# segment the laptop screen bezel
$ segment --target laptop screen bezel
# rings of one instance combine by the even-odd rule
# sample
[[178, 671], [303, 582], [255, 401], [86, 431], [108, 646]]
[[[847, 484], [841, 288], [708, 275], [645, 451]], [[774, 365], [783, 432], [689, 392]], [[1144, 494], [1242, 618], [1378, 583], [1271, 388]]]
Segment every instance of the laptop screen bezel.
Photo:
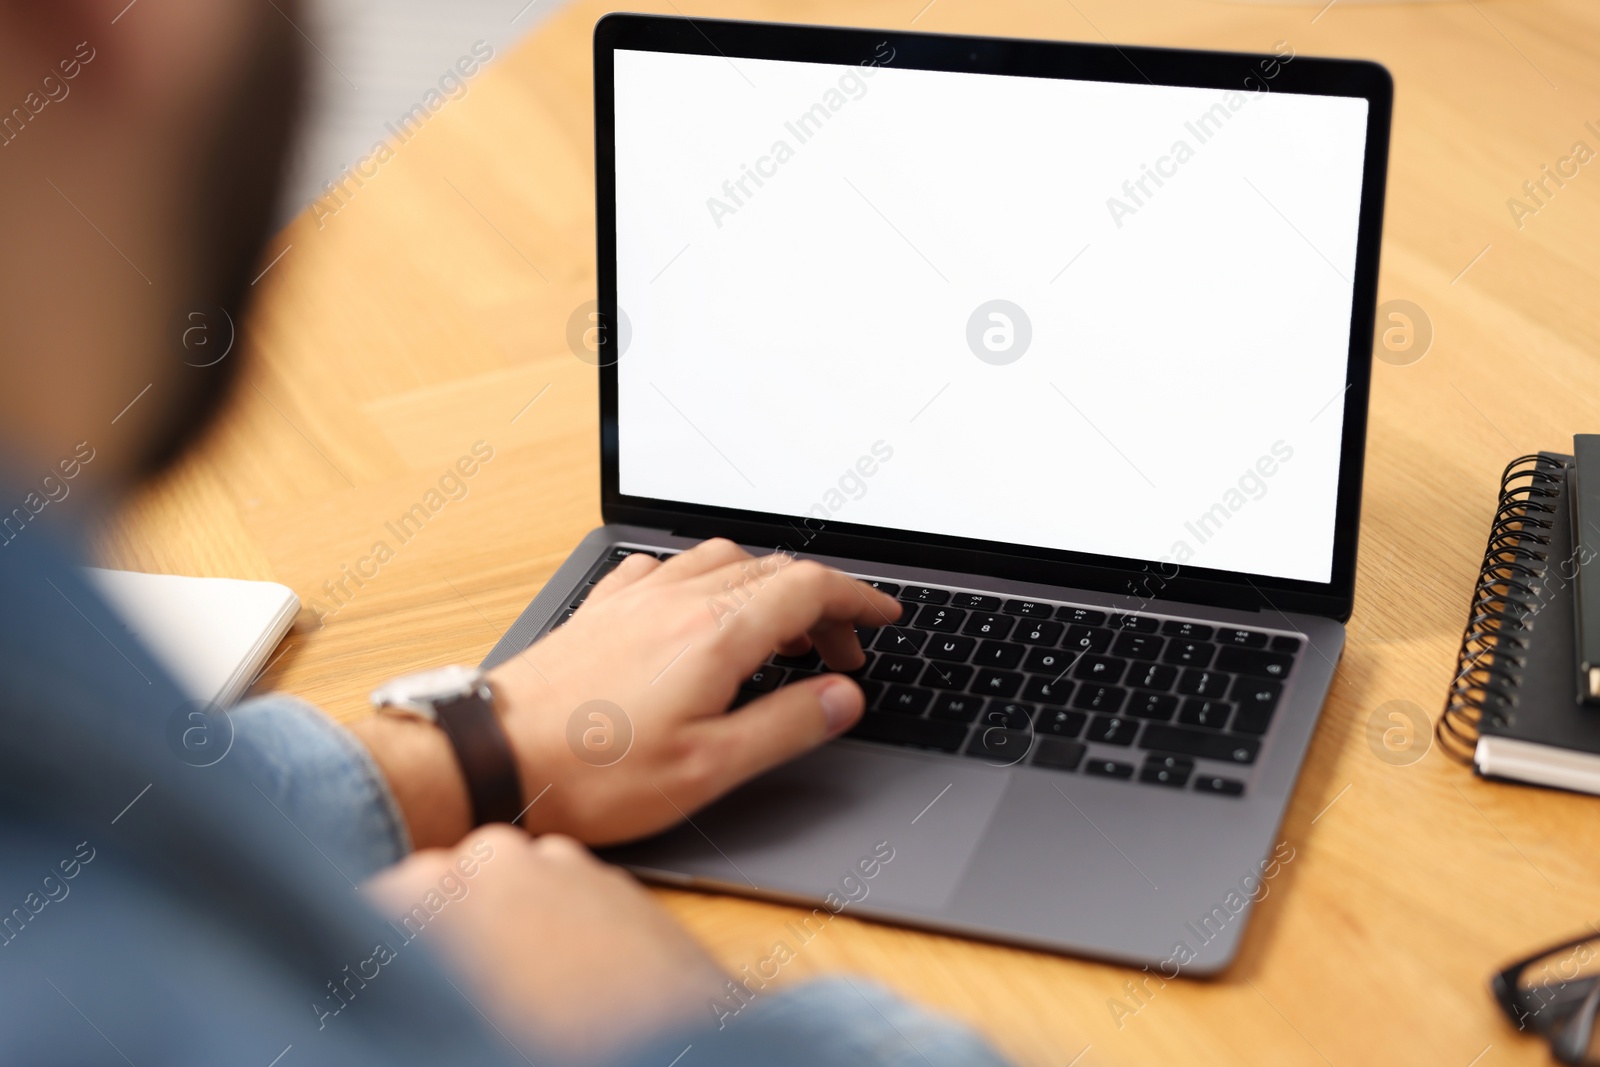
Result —
[[[1388, 71], [1373, 62], [1298, 56], [1277, 66], [1269, 91], [1365, 99], [1368, 110], [1352, 301], [1331, 578], [1323, 583], [879, 527], [624, 495], [619, 489], [618, 364], [602, 359], [599, 369], [602, 516], [606, 522], [656, 527], [687, 536], [719, 536], [801, 552], [926, 567], [1167, 600], [1349, 618], [1353, 600], [1378, 271], [1393, 90]], [[627, 50], [854, 65], [891, 49], [895, 68], [1239, 90], [1271, 55], [1200, 51], [621, 14], [610, 14], [597, 22], [594, 43], [598, 311], [603, 323], [617, 322], [614, 52]]]

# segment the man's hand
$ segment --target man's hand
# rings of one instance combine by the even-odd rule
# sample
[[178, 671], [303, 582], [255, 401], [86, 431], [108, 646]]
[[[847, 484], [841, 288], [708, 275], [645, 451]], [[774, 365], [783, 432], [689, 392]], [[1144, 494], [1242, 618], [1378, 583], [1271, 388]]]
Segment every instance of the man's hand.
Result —
[[851, 727], [861, 714], [864, 697], [853, 680], [829, 674], [787, 685], [727, 714], [739, 686], [775, 650], [792, 654], [814, 647], [833, 670], [853, 670], [864, 661], [853, 627], [894, 623], [902, 611], [896, 600], [823, 565], [780, 555], [755, 558], [729, 541], [718, 538], [662, 562], [643, 554], [630, 556], [600, 582], [570, 622], [491, 673], [511, 742], [519, 758], [526, 798], [535, 802], [523, 821], [532, 832], [561, 831], [592, 844], [613, 843], [660, 831], [755, 775], [799, 755]]
[[373, 880], [366, 889], [381, 915], [402, 922], [429, 895], [446, 901], [417, 936], [452, 963], [468, 981], [470, 997], [521, 1045], [570, 1060], [600, 1058], [663, 1029], [695, 1021], [710, 998], [724, 996], [727, 976], [694, 940], [627, 874], [599, 863], [572, 839], [553, 834], [532, 840], [519, 831], [503, 826], [478, 829], [452, 850], [421, 850]]

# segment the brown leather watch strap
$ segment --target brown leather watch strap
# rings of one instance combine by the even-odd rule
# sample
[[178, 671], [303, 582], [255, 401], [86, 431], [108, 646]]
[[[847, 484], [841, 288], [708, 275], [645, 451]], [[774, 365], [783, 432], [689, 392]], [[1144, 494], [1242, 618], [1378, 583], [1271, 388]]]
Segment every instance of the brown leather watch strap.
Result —
[[435, 709], [438, 723], [450, 741], [465, 778], [475, 827], [498, 822], [514, 823], [523, 811], [523, 793], [514, 755], [490, 700], [491, 694], [486, 685], [461, 697], [437, 703]]

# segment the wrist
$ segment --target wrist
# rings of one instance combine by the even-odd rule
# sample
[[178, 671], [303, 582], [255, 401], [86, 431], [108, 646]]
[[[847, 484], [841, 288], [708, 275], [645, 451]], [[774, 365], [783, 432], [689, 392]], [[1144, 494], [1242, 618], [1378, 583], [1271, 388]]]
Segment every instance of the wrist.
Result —
[[415, 849], [453, 846], [472, 829], [471, 807], [464, 777], [449, 741], [442, 731], [430, 723], [377, 713], [350, 725], [351, 732], [364, 744], [382, 772], [402, 812]]
[[545, 748], [546, 740], [537, 718], [540, 713], [536, 699], [537, 693], [518, 683], [522, 680], [503, 665], [488, 672], [485, 677], [492, 695], [491, 705], [500, 723], [516, 767], [523, 798], [523, 815], [517, 824], [531, 835], [562, 830], [559, 821], [551, 822], [555, 797], [549, 795], [555, 780], [549, 773], [558, 765], [549, 756]]
[[454, 844], [475, 826], [491, 822], [515, 823], [523, 809], [523, 775], [506, 733], [500, 695], [477, 668], [452, 665], [395, 677], [372, 691], [369, 700], [378, 713], [362, 730], [384, 770], [419, 848]]

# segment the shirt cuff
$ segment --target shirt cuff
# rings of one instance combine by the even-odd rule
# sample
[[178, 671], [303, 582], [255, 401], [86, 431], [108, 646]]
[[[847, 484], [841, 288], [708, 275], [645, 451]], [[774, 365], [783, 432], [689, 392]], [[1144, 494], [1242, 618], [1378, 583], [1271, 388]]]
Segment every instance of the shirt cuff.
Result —
[[353, 882], [396, 863], [413, 849], [401, 811], [385, 779], [365, 747], [353, 735], [315, 707], [288, 695], [274, 693], [243, 702], [227, 714], [235, 730], [231, 757], [264, 795]]

